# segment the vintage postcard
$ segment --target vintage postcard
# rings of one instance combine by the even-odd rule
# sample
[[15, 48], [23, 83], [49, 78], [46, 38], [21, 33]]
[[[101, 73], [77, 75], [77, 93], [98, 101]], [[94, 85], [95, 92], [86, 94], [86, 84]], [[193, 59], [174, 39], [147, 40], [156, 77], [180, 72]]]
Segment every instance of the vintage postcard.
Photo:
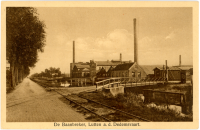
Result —
[[199, 77], [198, 73], [199, 63], [198, 51], [199, 45], [199, 34], [198, 30], [199, 24], [199, 2], [144, 2], [131, 1], [127, 2], [78, 1], [52, 2], [48, 1], [44, 2], [17, 2], [11, 1], [9, 2], [2, 2], [1, 41], [1, 124], [3, 129], [120, 129], [198, 129], [199, 125]]

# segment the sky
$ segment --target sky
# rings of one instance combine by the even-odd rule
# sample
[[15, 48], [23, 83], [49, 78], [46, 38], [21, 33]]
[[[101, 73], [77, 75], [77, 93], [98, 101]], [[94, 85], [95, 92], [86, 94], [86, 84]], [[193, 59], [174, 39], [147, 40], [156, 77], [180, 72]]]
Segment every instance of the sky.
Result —
[[103, 7], [99, 8], [85, 7], [41, 7], [37, 9], [39, 19], [45, 23], [46, 27], [46, 45], [43, 53], [39, 53], [38, 57], [39, 61], [37, 62], [35, 67], [31, 69], [31, 74], [35, 73], [39, 73], [47, 68], [52, 67], [60, 68], [62, 73], [70, 73], [70, 64], [73, 60], [73, 53], [72, 46], [74, 40], [75, 42], [75, 62], [88, 62], [91, 60], [97, 61], [118, 60], [120, 57], [120, 53], [122, 53], [122, 60], [130, 60], [134, 61], [133, 25], [133, 19], [136, 18], [137, 22], [138, 61], [138, 65], [164, 65], [166, 60], [168, 61], [168, 65], [179, 65], [179, 55], [181, 55], [183, 65], [193, 65], [193, 43], [192, 26], [193, 28], [192, 19], [192, 8], [185, 8], [187, 7], [179, 8], [180, 7], [172, 8], [168, 7], [164, 8], [159, 7], [155, 8], [151, 7], [152, 8], [137, 8], [133, 7], [131, 8], [125, 7], [121, 8], [115, 7]]

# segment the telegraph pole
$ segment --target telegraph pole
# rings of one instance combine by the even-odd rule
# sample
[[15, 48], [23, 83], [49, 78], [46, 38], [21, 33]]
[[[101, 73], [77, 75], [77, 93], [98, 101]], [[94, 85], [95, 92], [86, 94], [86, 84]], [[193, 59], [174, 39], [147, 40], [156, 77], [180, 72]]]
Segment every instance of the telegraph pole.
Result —
[[168, 72], [167, 63], [167, 59], [166, 61], [166, 82], [168, 82]]

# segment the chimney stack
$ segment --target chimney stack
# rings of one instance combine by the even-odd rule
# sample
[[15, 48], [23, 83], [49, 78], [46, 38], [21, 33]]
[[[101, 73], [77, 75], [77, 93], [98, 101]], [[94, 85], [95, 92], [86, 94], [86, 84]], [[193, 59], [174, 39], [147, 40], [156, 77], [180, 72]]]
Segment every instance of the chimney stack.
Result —
[[181, 66], [181, 55], [179, 55], [179, 66]]
[[75, 41], [73, 41], [73, 63], [75, 63]]
[[120, 62], [122, 62], [122, 54], [120, 52]]
[[137, 62], [138, 63], [137, 59], [138, 55], [137, 44], [137, 40], [136, 36], [137, 38], [136, 33], [136, 18], [133, 19], [133, 24], [134, 38], [134, 62]]

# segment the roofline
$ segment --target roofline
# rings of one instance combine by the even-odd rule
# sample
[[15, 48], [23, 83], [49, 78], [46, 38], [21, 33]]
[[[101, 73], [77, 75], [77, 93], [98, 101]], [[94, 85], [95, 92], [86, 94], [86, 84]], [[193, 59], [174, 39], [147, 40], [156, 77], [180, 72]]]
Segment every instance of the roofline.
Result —
[[138, 65], [140, 68], [141, 69], [145, 72], [146, 75], [148, 75], [140, 65]]
[[[135, 66], [136, 62], [133, 62], [133, 65], [127, 70], [130, 70], [133, 66], [134, 64]], [[125, 64], [126, 64], [126, 63], [125, 62]]]

